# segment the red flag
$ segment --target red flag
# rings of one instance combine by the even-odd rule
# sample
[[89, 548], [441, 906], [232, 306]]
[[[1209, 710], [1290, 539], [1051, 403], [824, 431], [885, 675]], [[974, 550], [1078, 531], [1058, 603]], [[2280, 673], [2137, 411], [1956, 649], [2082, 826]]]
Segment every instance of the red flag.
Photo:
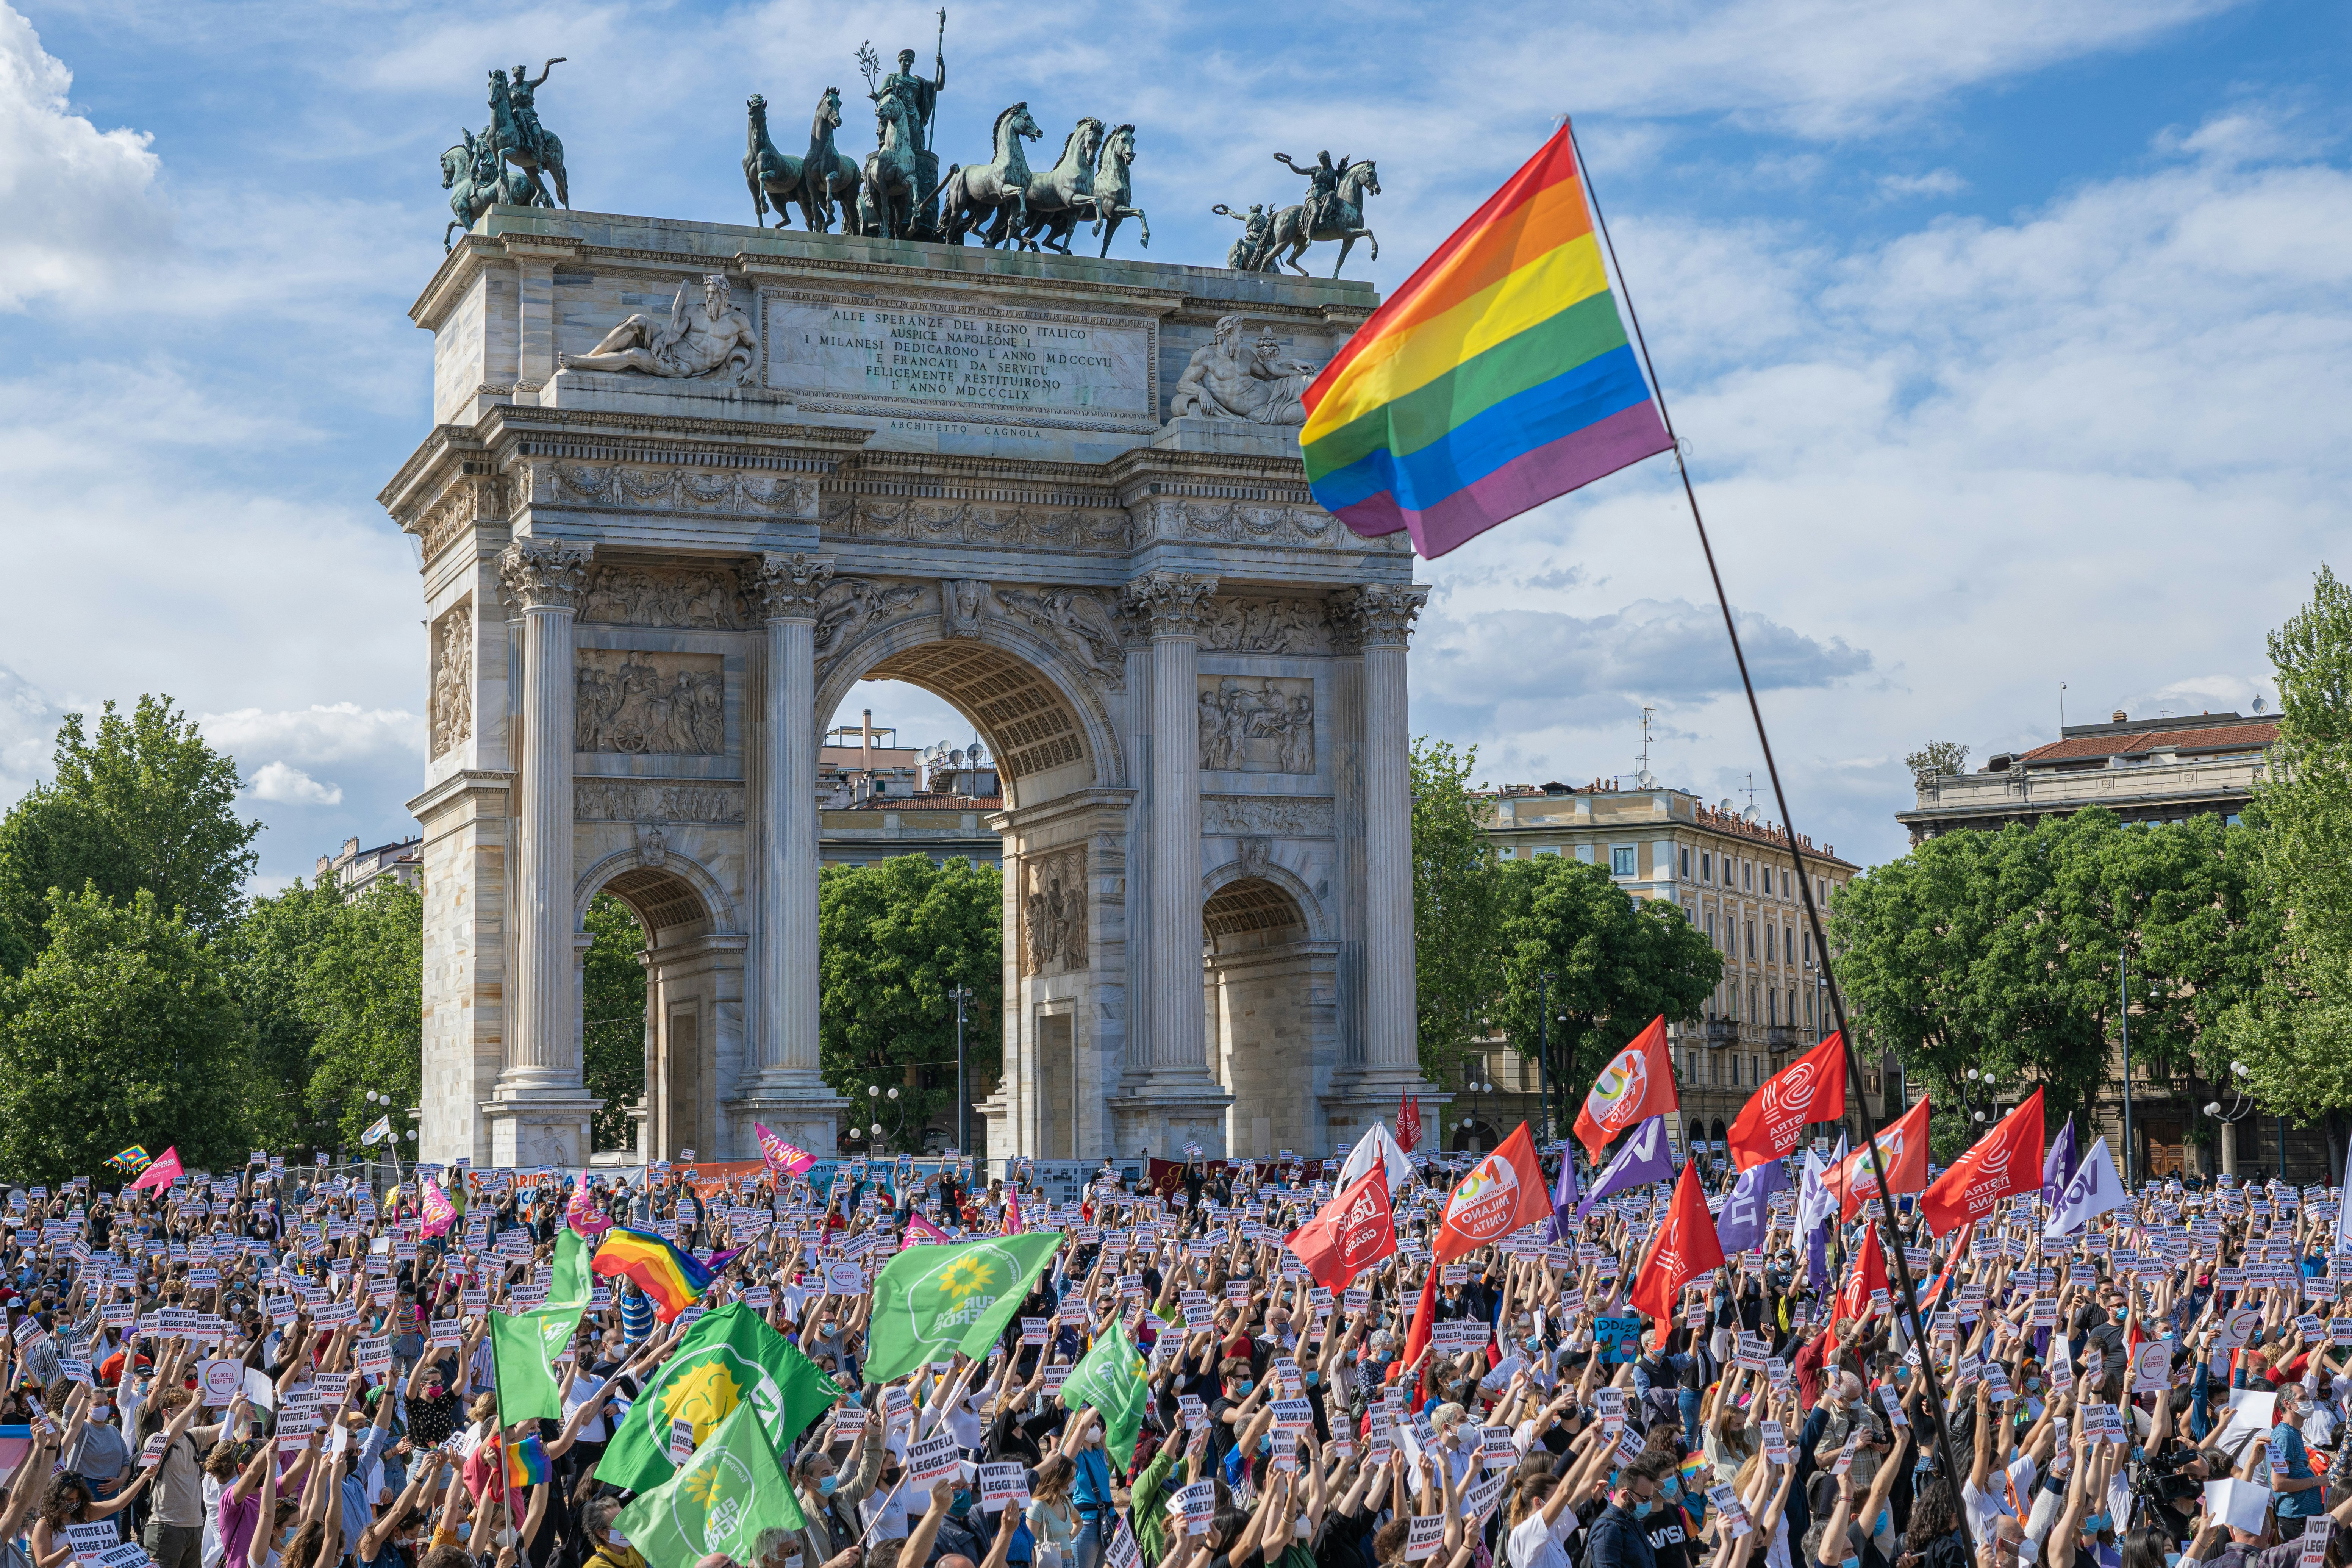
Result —
[[1336, 1293], [1345, 1289], [1363, 1268], [1397, 1252], [1396, 1229], [1383, 1166], [1376, 1166], [1287, 1237], [1285, 1244], [1303, 1261], [1317, 1282]]
[[1401, 1149], [1409, 1153], [1414, 1150], [1422, 1134], [1422, 1127], [1416, 1095], [1407, 1094], [1402, 1098], [1396, 1125], [1395, 1139]]
[[1965, 1152], [1921, 1195], [1919, 1206], [1931, 1232], [1939, 1237], [1958, 1225], [1990, 1213], [2003, 1196], [2021, 1191], [2040, 1191], [2042, 1180], [2043, 1091], [2038, 1087], [2030, 1098], [2002, 1119], [1993, 1130]]
[[1604, 1067], [1574, 1122], [1574, 1131], [1596, 1163], [1603, 1149], [1617, 1135], [1649, 1117], [1677, 1110], [1678, 1103], [1664, 1016], [1660, 1016]]
[[1866, 1313], [1874, 1291], [1888, 1289], [1888, 1273], [1877, 1222], [1866, 1224], [1864, 1239], [1855, 1259], [1850, 1279], [1837, 1300], [1836, 1317], [1859, 1320]]
[[1743, 1170], [1790, 1153], [1799, 1145], [1805, 1123], [1840, 1121], [1844, 1115], [1845, 1081], [1842, 1032], [1835, 1032], [1773, 1077], [1747, 1101], [1727, 1133], [1727, 1146], [1734, 1167]]
[[1429, 1343], [1435, 1317], [1436, 1295], [1440, 1270], [1433, 1267], [1425, 1270], [1424, 1280], [1403, 1348], [1397, 1361], [1391, 1364], [1389, 1375], [1392, 1380], [1402, 1369], [1412, 1365]]
[[[1916, 1107], [1876, 1134], [1874, 1140], [1885, 1166], [1889, 1193], [1895, 1195], [1920, 1192], [1927, 1184], [1930, 1101], [1924, 1096]], [[1840, 1198], [1842, 1217], [1850, 1220], [1864, 1202], [1877, 1199], [1878, 1186], [1871, 1164], [1870, 1144], [1852, 1152], [1830, 1175], [1825, 1185]]]
[[1434, 1250], [1438, 1263], [1449, 1262], [1524, 1226], [1550, 1217], [1549, 1188], [1525, 1121], [1495, 1151], [1479, 1161], [1450, 1196], [1442, 1217]]
[[1670, 1319], [1681, 1289], [1688, 1282], [1725, 1265], [1724, 1256], [1694, 1160], [1685, 1161], [1665, 1219], [1640, 1268], [1627, 1302], [1652, 1319], [1663, 1323]]

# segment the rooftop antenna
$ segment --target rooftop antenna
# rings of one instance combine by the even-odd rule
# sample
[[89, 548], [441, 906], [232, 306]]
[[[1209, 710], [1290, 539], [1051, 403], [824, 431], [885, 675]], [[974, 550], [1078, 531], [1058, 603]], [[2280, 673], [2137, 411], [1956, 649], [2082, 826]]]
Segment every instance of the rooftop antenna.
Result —
[[1753, 773], [1751, 769], [1747, 775], [1747, 792], [1748, 802], [1747, 819], [1753, 822], [1755, 816]]
[[2067, 683], [2062, 680], [2058, 685], [2058, 699], [2060, 720], [2060, 737], [2063, 738], [2065, 726], [2064, 720], [2064, 694], [2067, 689]]
[[1641, 742], [1641, 749], [1637, 758], [1637, 781], [1643, 789], [1654, 788], [1654, 778], [1649, 768], [1652, 717], [1658, 710], [1653, 705], [1645, 705], [1641, 708], [1639, 721]]

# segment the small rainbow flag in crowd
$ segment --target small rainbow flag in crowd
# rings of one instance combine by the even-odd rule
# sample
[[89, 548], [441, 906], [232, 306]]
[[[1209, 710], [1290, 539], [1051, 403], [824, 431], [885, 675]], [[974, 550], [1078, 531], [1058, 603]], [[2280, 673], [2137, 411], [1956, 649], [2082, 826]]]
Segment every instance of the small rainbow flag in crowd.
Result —
[[1421, 556], [1439, 557], [1492, 526], [1673, 445], [1617, 311], [1566, 123], [1360, 328], [1304, 395], [1303, 459], [1317, 502], [1367, 538], [1408, 530]]
[[517, 1441], [509, 1441], [506, 1447], [506, 1478], [510, 1489], [545, 1483], [549, 1479], [550, 1465], [545, 1447], [538, 1436], [530, 1436]]
[[103, 1162], [107, 1166], [128, 1175], [136, 1175], [152, 1162], [152, 1157], [142, 1146], [135, 1144]]
[[593, 1272], [604, 1277], [625, 1275], [641, 1288], [654, 1303], [657, 1320], [671, 1322], [709, 1286], [711, 1272], [694, 1258], [655, 1234], [617, 1226], [608, 1233], [591, 1263]]

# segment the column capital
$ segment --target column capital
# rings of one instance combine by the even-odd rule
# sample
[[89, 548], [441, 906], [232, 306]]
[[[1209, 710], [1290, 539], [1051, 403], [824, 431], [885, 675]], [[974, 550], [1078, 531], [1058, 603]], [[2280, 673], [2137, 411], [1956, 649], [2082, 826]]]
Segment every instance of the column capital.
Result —
[[1154, 571], [1124, 584], [1119, 608], [1131, 622], [1155, 637], [1195, 637], [1218, 585], [1217, 577], [1181, 572]]
[[763, 552], [745, 574], [745, 592], [761, 605], [764, 618], [771, 620], [816, 620], [818, 597], [832, 582], [835, 563], [830, 555], [799, 552]]
[[1431, 591], [1428, 585], [1414, 584], [1361, 585], [1335, 594], [1327, 602], [1328, 617], [1338, 639], [1348, 647], [1403, 647], [1408, 642], [1412, 626]]
[[504, 595], [510, 604], [522, 610], [554, 609], [575, 610], [588, 587], [588, 568], [594, 550], [592, 544], [554, 539], [518, 539], [499, 556], [499, 577]]

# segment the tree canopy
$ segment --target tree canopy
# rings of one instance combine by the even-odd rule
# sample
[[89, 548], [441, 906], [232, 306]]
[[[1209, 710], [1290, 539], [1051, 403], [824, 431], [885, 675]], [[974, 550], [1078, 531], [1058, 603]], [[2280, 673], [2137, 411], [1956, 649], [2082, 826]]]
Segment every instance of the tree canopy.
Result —
[[596, 1149], [615, 1149], [628, 1147], [633, 1131], [627, 1106], [645, 1093], [645, 1015], [648, 977], [638, 957], [645, 946], [645, 931], [625, 902], [605, 891], [592, 900], [584, 921], [593, 941], [583, 963], [583, 1049], [584, 1087], [603, 1103], [593, 1119], [593, 1138]]
[[[1003, 881], [999, 870], [956, 857], [937, 864], [919, 853], [862, 866], [826, 867], [819, 881], [820, 1064], [824, 1079], [835, 1091], [866, 1102], [866, 1087], [898, 1088], [904, 1116], [895, 1136], [898, 1148], [919, 1152], [923, 1130], [935, 1113], [953, 1123], [957, 1012], [950, 990], [970, 987], [965, 1030], [969, 1091], [975, 1097], [1002, 1074]], [[887, 1110], [877, 1117], [890, 1141], [898, 1114]]]
[[1462, 751], [1424, 737], [1413, 742], [1411, 757], [1416, 997], [1420, 1066], [1432, 1081], [1446, 1083], [1470, 1039], [1481, 1035], [1489, 1001], [1500, 981], [1502, 865], [1485, 830], [1494, 818], [1492, 804], [1473, 795], [1468, 782], [1477, 756], [1475, 746]]

